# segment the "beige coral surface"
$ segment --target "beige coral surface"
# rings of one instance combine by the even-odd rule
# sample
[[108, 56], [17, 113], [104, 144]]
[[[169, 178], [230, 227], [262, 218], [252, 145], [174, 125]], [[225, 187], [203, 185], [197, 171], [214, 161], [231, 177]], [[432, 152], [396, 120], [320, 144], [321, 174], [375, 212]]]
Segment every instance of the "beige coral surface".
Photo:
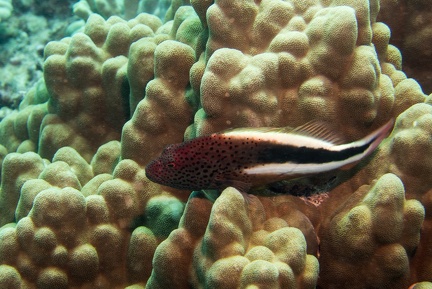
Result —
[[[83, 31], [62, 40], [50, 42], [45, 49], [44, 78], [27, 94], [18, 111], [0, 122], [0, 150], [1, 172], [0, 205], [0, 288], [409, 288], [423, 288], [432, 282], [431, 220], [432, 208], [432, 97], [424, 95], [419, 84], [402, 73], [402, 59], [398, 48], [389, 44], [390, 28], [376, 20], [379, 10], [379, 0], [323, 0], [299, 1], [193, 0], [190, 7], [181, 1], [173, 1], [170, 11], [174, 16], [164, 23], [158, 17], [144, 13], [128, 20], [115, 16], [105, 19], [96, 14], [89, 15]], [[352, 169], [329, 173], [336, 183], [328, 188], [318, 207], [307, 199], [290, 195], [289, 186], [267, 187], [266, 196], [247, 195], [231, 187], [216, 193], [219, 197], [213, 201], [214, 192], [179, 191], [150, 182], [145, 176], [145, 165], [167, 145], [232, 127], [294, 127], [311, 120], [327, 121], [348, 141], [359, 139], [391, 119], [395, 119], [394, 129], [373, 154]]]
[[381, 0], [382, 13], [380, 13], [378, 19], [386, 24], [391, 28], [392, 34], [391, 42], [401, 50], [404, 60], [404, 71], [411, 77], [415, 78], [422, 86], [426, 93], [432, 93], [432, 76], [431, 72], [432, 62], [432, 50], [430, 44], [432, 40], [432, 6], [429, 0], [419, 0], [415, 1], [399, 0]]

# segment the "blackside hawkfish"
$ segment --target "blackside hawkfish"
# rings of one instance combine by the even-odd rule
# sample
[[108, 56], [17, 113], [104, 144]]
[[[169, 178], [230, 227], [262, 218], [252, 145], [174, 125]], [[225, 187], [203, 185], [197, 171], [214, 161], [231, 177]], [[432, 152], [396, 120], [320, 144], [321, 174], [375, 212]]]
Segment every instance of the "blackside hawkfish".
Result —
[[160, 156], [148, 164], [145, 171], [147, 178], [154, 182], [167, 186], [179, 189], [192, 190], [202, 190], [223, 189], [230, 186], [234, 187], [243, 192], [277, 181], [299, 178], [354, 165], [373, 152], [380, 143], [388, 134], [393, 125], [393, 119], [385, 124], [362, 139], [349, 143], [343, 143], [325, 124], [317, 122], [309, 123], [294, 129], [282, 128], [239, 128], [196, 138], [182, 143], [168, 145], [163, 151]]

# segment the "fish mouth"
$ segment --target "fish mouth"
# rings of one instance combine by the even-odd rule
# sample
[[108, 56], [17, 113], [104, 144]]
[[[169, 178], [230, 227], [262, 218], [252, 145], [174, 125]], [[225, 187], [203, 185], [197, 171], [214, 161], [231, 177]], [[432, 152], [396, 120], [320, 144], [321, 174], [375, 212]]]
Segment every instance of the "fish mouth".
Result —
[[145, 170], [145, 174], [147, 178], [153, 182], [158, 183], [160, 183], [161, 179], [158, 175], [161, 173], [162, 168], [159, 162], [155, 161], [151, 161], [146, 167]]

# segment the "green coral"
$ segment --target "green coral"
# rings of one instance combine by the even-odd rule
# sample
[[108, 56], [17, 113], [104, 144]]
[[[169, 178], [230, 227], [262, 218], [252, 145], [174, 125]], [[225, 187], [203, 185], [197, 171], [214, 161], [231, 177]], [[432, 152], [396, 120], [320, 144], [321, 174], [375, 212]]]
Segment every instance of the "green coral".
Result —
[[6, 42], [9, 39], [13, 36], [17, 34], [16, 27], [15, 27], [6, 21], [12, 14], [13, 10], [12, 0], [1, 0], [0, 3], [0, 43]]
[[85, 20], [87, 20], [92, 13], [97, 13], [106, 18], [116, 15], [117, 16], [121, 16], [125, 19], [131, 19], [141, 13], [147, 13], [158, 16], [160, 18], [164, 20], [165, 14], [170, 15], [172, 20], [173, 13], [171, 5], [171, 1], [167, 0], [81, 0], [73, 5], [74, 14]]
[[[411, 284], [419, 288], [431, 280], [431, 184], [432, 162], [424, 156], [432, 153], [432, 96], [426, 97], [417, 83], [401, 72], [402, 58], [397, 48], [389, 44], [390, 31], [385, 24], [376, 21], [380, 2], [374, 0], [296, 1], [200, 1], [179, 1], [172, 2], [165, 21], [145, 13], [123, 19], [108, 13], [126, 13], [121, 1], [92, 1], [108, 11], [106, 15], [89, 14], [83, 30], [60, 41], [50, 42], [45, 49], [44, 78], [27, 94], [18, 111], [0, 122], [1, 187], [0, 192], [0, 287], [73, 288], [256, 288], [260, 287], [289, 288], [341, 287], [349, 283], [353, 286], [406, 288]], [[392, 117], [396, 119], [394, 130], [373, 155], [354, 169], [336, 174], [339, 183], [319, 207], [291, 195], [259, 197], [243, 194], [232, 188], [225, 189], [214, 203], [199, 192], [179, 191], [152, 183], [145, 176], [144, 166], [168, 144], [231, 127], [295, 126], [313, 119], [331, 122], [348, 140], [362, 137]]]
[[10, 17], [11, 14], [13, 10], [13, 6], [12, 5], [11, 0], [1, 0], [0, 3], [0, 22], [2, 22]]

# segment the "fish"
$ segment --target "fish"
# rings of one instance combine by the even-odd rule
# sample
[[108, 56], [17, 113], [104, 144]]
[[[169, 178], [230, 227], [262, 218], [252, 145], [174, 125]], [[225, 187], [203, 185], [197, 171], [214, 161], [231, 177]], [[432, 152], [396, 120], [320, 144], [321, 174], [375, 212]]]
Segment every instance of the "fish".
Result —
[[153, 182], [177, 189], [194, 191], [203, 190], [220, 190], [230, 186], [244, 192], [275, 182], [313, 175], [353, 166], [372, 153], [389, 133], [395, 122], [392, 118], [385, 124], [360, 140], [347, 143], [332, 130], [327, 124], [320, 122], [312, 122], [296, 128], [238, 128], [195, 138], [181, 143], [171, 144], [165, 147], [160, 156], [153, 160], [146, 166], [145, 171], [147, 178]]

